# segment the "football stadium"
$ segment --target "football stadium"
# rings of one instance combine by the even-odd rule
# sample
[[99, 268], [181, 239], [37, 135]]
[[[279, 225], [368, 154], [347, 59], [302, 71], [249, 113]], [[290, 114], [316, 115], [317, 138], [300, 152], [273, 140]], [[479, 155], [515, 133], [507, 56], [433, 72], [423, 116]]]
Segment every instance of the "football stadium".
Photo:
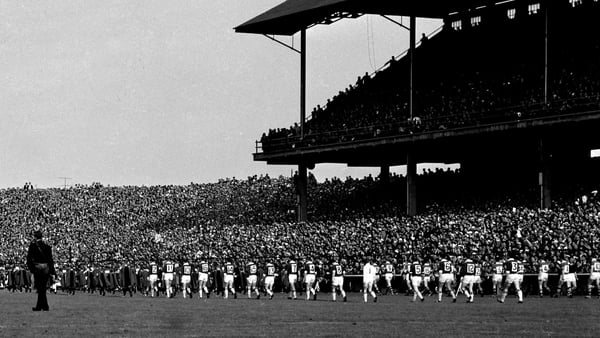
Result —
[[[599, 0], [401, 0], [287, 0], [235, 26], [235, 33], [262, 35], [299, 55], [299, 117], [285, 125], [266, 125], [253, 146], [253, 160], [272, 166], [293, 166], [296, 172], [289, 176], [249, 175], [246, 179], [224, 178], [214, 183], [114, 187], [97, 184], [58, 188], [19, 187], [0, 190], [0, 336], [33, 335], [64, 336], [286, 336], [599, 336], [600, 278], [600, 137], [600, 38], [597, 27], [600, 10]], [[319, 106], [307, 107], [307, 30], [365, 16], [380, 16], [409, 34], [409, 44], [373, 73], [355, 73], [357, 80]], [[43, 291], [32, 272], [31, 251], [33, 237], [40, 229], [52, 252], [50, 275]], [[357, 178], [317, 180], [311, 170], [323, 163], [375, 168], [380, 174]], [[423, 19], [439, 19], [444, 25], [430, 33], [417, 36], [417, 22]], [[48, 292], [49, 307], [30, 307], [39, 291]], [[438, 163], [440, 168], [416, 170], [423, 163]], [[300, 36], [299, 45], [287, 44], [289, 36]], [[401, 175], [394, 167], [407, 168]]]

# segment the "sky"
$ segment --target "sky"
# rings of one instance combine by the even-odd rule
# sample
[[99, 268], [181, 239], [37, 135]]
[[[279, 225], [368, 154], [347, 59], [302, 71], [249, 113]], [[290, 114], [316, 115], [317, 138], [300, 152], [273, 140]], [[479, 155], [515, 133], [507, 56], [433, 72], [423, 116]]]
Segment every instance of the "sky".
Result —
[[[98, 182], [110, 186], [207, 183], [233, 177], [243, 179], [253, 175], [290, 175], [293, 166], [269, 166], [262, 162], [254, 162], [255, 142], [268, 128], [287, 127], [299, 121], [300, 59], [298, 54], [260, 35], [234, 33], [234, 27], [279, 4], [284, 0], [196, 0], [192, 1], [116, 0], [93, 1], [83, 0], [8, 0], [0, 2], [0, 78], [0, 188], [19, 187], [28, 182], [40, 188]], [[307, 32], [307, 112], [356, 81], [358, 76], [375, 70], [408, 47], [408, 31], [378, 16], [364, 16], [310, 28]], [[318, 179], [329, 177], [363, 176], [380, 169], [359, 169], [338, 165], [318, 165], [313, 172]], [[417, 23], [417, 37], [442, 25], [440, 21], [419, 19]], [[299, 35], [278, 37], [284, 42], [299, 45]]]

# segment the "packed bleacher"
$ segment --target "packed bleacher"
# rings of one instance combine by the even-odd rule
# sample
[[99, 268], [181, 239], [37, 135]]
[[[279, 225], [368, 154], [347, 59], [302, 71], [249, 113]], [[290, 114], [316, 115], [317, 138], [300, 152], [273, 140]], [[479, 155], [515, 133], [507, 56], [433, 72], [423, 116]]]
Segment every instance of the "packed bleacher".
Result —
[[600, 106], [600, 71], [597, 61], [600, 57], [600, 44], [594, 23], [600, 7], [597, 2], [588, 1], [581, 5], [572, 7], [565, 0], [566, 8], [550, 20], [548, 56], [548, 95], [545, 101], [544, 78], [545, 71], [544, 50], [544, 16], [541, 10], [531, 11], [521, 8], [514, 18], [507, 17], [505, 9], [484, 17], [475, 27], [463, 20], [460, 29], [452, 25], [454, 19], [450, 19], [439, 33], [422, 42], [415, 52], [415, 104], [413, 116], [409, 113], [409, 54], [390, 60], [384, 69], [372, 75], [366, 74], [326, 103], [323, 107], [317, 105], [305, 126], [305, 139], [300, 141], [298, 124], [289, 128], [273, 129], [261, 136], [262, 151], [266, 153], [295, 148], [335, 144], [393, 136], [411, 135], [428, 132], [456, 129], [598, 110]]
[[[439, 200], [428, 203], [426, 210], [416, 217], [403, 216], [401, 203], [386, 196], [378, 178], [350, 179], [334, 179], [319, 183], [311, 178], [309, 192], [311, 200], [310, 216], [313, 221], [306, 224], [293, 222], [296, 197], [291, 178], [260, 176], [244, 180], [230, 179], [211, 184], [193, 184], [185, 186], [126, 187], [79, 186], [67, 189], [8, 189], [0, 191], [1, 222], [0, 265], [23, 265], [27, 247], [34, 229], [42, 227], [54, 251], [58, 266], [110, 265], [124, 262], [143, 266], [152, 261], [172, 260], [182, 262], [202, 259], [265, 262], [269, 260], [283, 263], [289, 256], [328, 260], [335, 256], [345, 261], [348, 273], [358, 273], [363, 257], [373, 257], [376, 261], [391, 260], [398, 264], [413, 259], [435, 262], [444, 257], [473, 256], [485, 261], [491, 261], [518, 252], [526, 262], [528, 271], [534, 271], [539, 259], [555, 261], [567, 255], [577, 257], [582, 265], [598, 253], [600, 201], [590, 189], [583, 197], [572, 196], [557, 204], [553, 210], [538, 210], [519, 197], [490, 199], [487, 203], [470, 204], [463, 201]], [[442, 176], [447, 183], [460, 178], [460, 172], [425, 172], [421, 180], [425, 187], [428, 179], [437, 184]], [[405, 183], [403, 177], [395, 176], [390, 179], [391, 186]]]

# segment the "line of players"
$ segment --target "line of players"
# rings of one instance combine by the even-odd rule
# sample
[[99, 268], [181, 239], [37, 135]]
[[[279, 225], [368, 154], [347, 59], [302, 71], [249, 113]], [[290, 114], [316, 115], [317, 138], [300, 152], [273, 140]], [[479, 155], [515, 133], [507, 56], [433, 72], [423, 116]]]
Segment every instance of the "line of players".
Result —
[[[301, 265], [292, 259], [287, 262], [284, 270], [290, 290], [288, 299], [297, 299], [298, 294], [297, 287], [299, 283], [305, 287], [307, 300], [316, 300], [320, 282], [324, 275], [330, 275], [333, 289], [332, 300], [336, 302], [336, 295], [338, 291], [345, 302], [348, 298], [343, 288], [345, 271], [341, 265], [336, 261], [331, 264], [331, 271], [323, 271], [323, 266], [315, 263], [311, 259]], [[234, 284], [235, 278], [245, 278], [246, 292], [248, 298], [252, 298], [254, 292], [259, 300], [260, 296], [259, 280], [270, 300], [274, 297], [273, 287], [276, 279], [281, 273], [273, 263], [267, 263], [263, 269], [253, 262], [248, 262], [241, 272], [232, 262], [228, 262], [222, 267], [223, 277], [223, 298], [228, 299], [230, 294], [237, 299], [237, 293]], [[177, 276], [176, 270], [178, 266], [168, 260], [162, 267], [155, 263], [151, 263], [149, 269], [149, 296], [154, 297], [159, 295], [158, 291], [161, 284], [166, 286], [165, 292], [167, 297], [172, 297], [174, 293], [174, 288], [177, 283], [172, 282]], [[213, 268], [207, 261], [201, 261], [197, 268], [198, 282], [198, 295], [201, 299], [205, 294], [208, 299], [210, 295], [208, 287], [209, 277]], [[193, 268], [189, 263], [185, 263], [181, 272], [181, 289], [184, 299], [193, 295], [191, 286], [193, 273]]]
[[[337, 300], [338, 292], [346, 302], [344, 286], [345, 268], [336, 260], [327, 268], [320, 262], [315, 263], [310, 259], [301, 263], [291, 258], [281, 270], [272, 263], [268, 263], [263, 267], [251, 261], [244, 266], [237, 266], [228, 261], [224, 266], [212, 265], [203, 260], [196, 267], [187, 262], [181, 265], [168, 261], [161, 265], [152, 262], [147, 269], [131, 269], [125, 266], [113, 271], [108, 270], [99, 272], [93, 269], [87, 269], [78, 275], [72, 270], [63, 270], [61, 278], [62, 288], [73, 294], [77, 284], [90, 293], [97, 289], [101, 295], [118, 290], [131, 293], [139, 290], [152, 297], [158, 297], [160, 288], [169, 297], [173, 297], [178, 290], [182, 292], [183, 298], [192, 297], [192, 290], [197, 290], [200, 298], [209, 297], [209, 278], [216, 269], [222, 272], [223, 297], [228, 298], [230, 294], [237, 299], [235, 280], [243, 279], [248, 298], [255, 292], [256, 298], [260, 298], [259, 283], [270, 298], [274, 298], [273, 288], [276, 278], [287, 279], [284, 283], [288, 286], [290, 299], [297, 299], [297, 287], [306, 289], [306, 299], [316, 299], [320, 283], [325, 279], [330, 280], [332, 288], [332, 300]], [[477, 262], [467, 259], [456, 264], [448, 259], [442, 259], [438, 264], [422, 263], [418, 261], [403, 264], [401, 274], [408, 288], [413, 294], [413, 301], [425, 299], [423, 295], [437, 293], [437, 301], [441, 302], [445, 290], [456, 302], [457, 295], [462, 292], [467, 298], [467, 302], [473, 302], [475, 293], [482, 293], [481, 282], [491, 276], [493, 291], [499, 302], [504, 302], [510, 287], [513, 286], [520, 304], [523, 300], [522, 284], [525, 268], [524, 263], [512, 258], [505, 261], [499, 260], [490, 264]], [[385, 278], [385, 294], [393, 293], [392, 282], [396, 275], [396, 269], [388, 260], [380, 267], [366, 259], [363, 263], [363, 289], [365, 303], [369, 294], [377, 301], [378, 286], [380, 276]], [[561, 273], [555, 296], [559, 294], [562, 287], [566, 285], [567, 295], [572, 297], [577, 281], [577, 272], [579, 268], [574, 257], [557, 263]], [[600, 288], [600, 261], [593, 258], [589, 268], [590, 273], [586, 297], [590, 299], [593, 288]], [[541, 260], [538, 269], [539, 296], [543, 296], [543, 292], [551, 293], [548, 282], [549, 263]], [[433, 283], [437, 285], [433, 293], [429, 286]]]

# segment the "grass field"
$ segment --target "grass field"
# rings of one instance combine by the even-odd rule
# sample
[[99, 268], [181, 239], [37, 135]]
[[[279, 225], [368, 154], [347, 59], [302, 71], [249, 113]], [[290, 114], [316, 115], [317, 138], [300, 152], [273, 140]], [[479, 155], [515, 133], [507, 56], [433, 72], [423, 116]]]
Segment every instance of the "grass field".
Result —
[[446, 297], [442, 303], [435, 303], [435, 297], [426, 298], [425, 302], [410, 303], [412, 297], [400, 296], [380, 296], [378, 303], [363, 303], [361, 294], [350, 292], [347, 303], [330, 301], [330, 295], [321, 294], [318, 301], [290, 300], [278, 293], [273, 300], [240, 298], [227, 300], [213, 296], [209, 299], [147, 298], [137, 295], [132, 298], [113, 295], [104, 297], [79, 293], [73, 296], [63, 294], [49, 295], [50, 312], [32, 312], [31, 308], [35, 303], [35, 293], [11, 293], [0, 290], [0, 336], [105, 336], [109, 335], [124, 336], [333, 336], [575, 336], [600, 336], [600, 300], [582, 298], [526, 298], [524, 304], [517, 304], [516, 299], [509, 297], [504, 304], [497, 303], [493, 297], [476, 298], [474, 304], [467, 304], [462, 297], [456, 304]]

